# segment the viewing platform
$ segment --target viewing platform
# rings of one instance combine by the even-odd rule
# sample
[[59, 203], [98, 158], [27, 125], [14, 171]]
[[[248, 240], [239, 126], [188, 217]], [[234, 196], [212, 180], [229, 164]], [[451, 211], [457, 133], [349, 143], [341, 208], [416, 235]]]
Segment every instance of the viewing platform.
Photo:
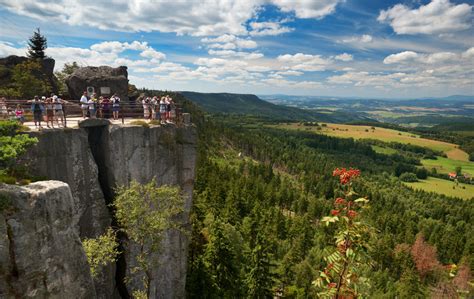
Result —
[[175, 126], [179, 127], [189, 125], [191, 121], [190, 113], [183, 113], [180, 103], [175, 103], [176, 107], [175, 114], [171, 121], [163, 121], [159, 119], [150, 117], [145, 118], [144, 109], [142, 103], [132, 102], [125, 102], [121, 103], [119, 112], [118, 119], [113, 119], [112, 112], [103, 110], [98, 114], [106, 117], [101, 117], [91, 118], [89, 117], [83, 118], [81, 108], [79, 103], [70, 101], [64, 101], [63, 107], [63, 111], [65, 126], [63, 126], [59, 115], [58, 118], [60, 126], [56, 120], [56, 116], [53, 116], [54, 122], [54, 127], [47, 124], [46, 117], [46, 110], [42, 114], [41, 126], [35, 126], [33, 119], [33, 114], [31, 110], [31, 104], [26, 100], [20, 100], [6, 99], [6, 108], [0, 107], [0, 119], [7, 119], [16, 120], [15, 111], [18, 104], [24, 111], [24, 121], [23, 125], [27, 127], [32, 131], [50, 130], [54, 130], [66, 128], [78, 128], [81, 122], [88, 119], [107, 120], [112, 124], [119, 125], [142, 125], [147, 124], [157, 126]]

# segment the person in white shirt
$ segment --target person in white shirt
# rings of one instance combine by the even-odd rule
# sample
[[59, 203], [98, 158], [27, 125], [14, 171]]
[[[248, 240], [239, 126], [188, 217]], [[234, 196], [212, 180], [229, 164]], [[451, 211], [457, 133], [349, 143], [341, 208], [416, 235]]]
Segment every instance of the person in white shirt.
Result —
[[86, 118], [89, 107], [88, 102], [87, 93], [85, 90], [80, 100], [82, 113], [84, 119]]
[[150, 114], [149, 113], [150, 98], [149, 97], [145, 97], [142, 101], [144, 117], [146, 119], [148, 119]]
[[96, 97], [96, 94], [94, 93], [91, 98], [90, 98], [88, 102], [88, 106], [89, 110], [90, 118], [96, 118], [96, 114], [97, 110], [98, 101]]
[[56, 122], [58, 127], [60, 126], [59, 123], [59, 119], [61, 119], [61, 123], [64, 128], [65, 126], [64, 116], [63, 107], [63, 100], [57, 96], [55, 94], [52, 99], [53, 101], [54, 114], [54, 118]]
[[120, 98], [115, 94], [114, 94], [111, 99], [112, 104], [113, 118], [115, 120], [119, 119], [118, 118], [118, 114], [120, 109]]

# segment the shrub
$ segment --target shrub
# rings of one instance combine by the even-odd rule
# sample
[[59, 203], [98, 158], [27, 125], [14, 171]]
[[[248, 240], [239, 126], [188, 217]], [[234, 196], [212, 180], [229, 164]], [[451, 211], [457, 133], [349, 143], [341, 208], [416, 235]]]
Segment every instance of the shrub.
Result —
[[38, 142], [37, 138], [33, 138], [26, 134], [21, 134], [23, 131], [23, 126], [16, 121], [0, 121], [0, 169], [3, 169], [0, 175], [9, 176], [15, 176], [16, 171], [14, 170], [22, 167], [17, 163], [18, 159], [27, 151], [27, 149]]
[[406, 172], [400, 175], [400, 180], [404, 182], [417, 182], [418, 180], [416, 174], [410, 172]]
[[82, 244], [87, 257], [91, 272], [91, 276], [96, 277], [100, 268], [106, 265], [115, 261], [119, 252], [117, 249], [118, 243], [117, 245], [115, 233], [110, 227], [104, 234], [96, 238], [87, 238], [82, 241]]
[[426, 179], [428, 176], [428, 171], [427, 169], [422, 167], [423, 168], [418, 168], [416, 171], [416, 177], [419, 179]]

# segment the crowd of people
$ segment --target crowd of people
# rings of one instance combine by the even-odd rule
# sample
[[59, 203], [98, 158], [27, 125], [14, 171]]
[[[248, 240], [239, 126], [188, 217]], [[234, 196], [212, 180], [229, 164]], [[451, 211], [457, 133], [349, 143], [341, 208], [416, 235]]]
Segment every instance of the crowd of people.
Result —
[[116, 121], [119, 117], [120, 105], [120, 98], [114, 93], [110, 98], [101, 96], [99, 98], [95, 92], [89, 98], [85, 90], [80, 100], [82, 115], [84, 119], [88, 117], [91, 118], [112, 118]]
[[44, 119], [48, 128], [55, 128], [54, 124], [56, 123], [57, 127], [66, 127], [65, 118], [64, 107], [65, 101], [56, 95], [52, 94], [48, 98], [43, 95], [40, 99], [39, 96], [35, 96], [33, 100], [26, 102], [31, 104], [31, 110], [33, 114], [33, 120], [36, 128], [42, 128], [41, 124]]
[[[33, 100], [27, 101], [26, 103], [31, 105], [31, 109], [33, 116], [35, 127], [42, 128], [42, 122], [45, 121], [48, 128], [55, 128], [55, 122], [57, 127], [65, 127], [64, 106], [65, 101], [53, 94], [48, 98], [44, 96], [43, 97], [35, 96]], [[3, 119], [17, 119], [22, 125], [25, 121], [25, 111], [20, 104], [16, 104], [15, 108], [9, 107], [5, 98], [0, 98], [0, 117]]]
[[[42, 129], [42, 123], [46, 122], [47, 128], [66, 127], [65, 112], [66, 101], [54, 94], [49, 97], [44, 96], [40, 97], [35, 95], [33, 99], [25, 102], [30, 106], [35, 127]], [[117, 94], [113, 94], [110, 98], [103, 96], [98, 97], [94, 92], [90, 97], [85, 90], [79, 101], [80, 106], [83, 118], [111, 118], [118, 120], [121, 107], [121, 99]], [[135, 102], [142, 106], [144, 119], [159, 121], [161, 124], [170, 123], [175, 123], [177, 118], [177, 108], [175, 103], [169, 95], [161, 97], [155, 96], [151, 97], [147, 96], [142, 96]], [[15, 119], [23, 124], [25, 121], [25, 111], [20, 104], [16, 103], [14, 108], [8, 106], [8, 101], [4, 98], [0, 98], [0, 119]]]
[[152, 97], [144, 97], [141, 101], [143, 108], [144, 119], [156, 120], [161, 122], [161, 124], [168, 123], [174, 123], [176, 119], [176, 105], [173, 100], [169, 95], [167, 95], [160, 98], [156, 96]]

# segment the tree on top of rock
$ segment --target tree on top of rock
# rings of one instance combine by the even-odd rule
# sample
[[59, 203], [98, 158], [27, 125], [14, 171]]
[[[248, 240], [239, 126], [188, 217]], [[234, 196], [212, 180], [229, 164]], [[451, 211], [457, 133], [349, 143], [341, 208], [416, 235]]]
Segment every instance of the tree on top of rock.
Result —
[[46, 57], [45, 54], [45, 50], [47, 47], [47, 40], [45, 36], [40, 34], [40, 30], [38, 27], [37, 29], [33, 34], [33, 36], [29, 39], [28, 43], [28, 47], [29, 46], [27, 55], [31, 58], [36, 58], [43, 59]]

